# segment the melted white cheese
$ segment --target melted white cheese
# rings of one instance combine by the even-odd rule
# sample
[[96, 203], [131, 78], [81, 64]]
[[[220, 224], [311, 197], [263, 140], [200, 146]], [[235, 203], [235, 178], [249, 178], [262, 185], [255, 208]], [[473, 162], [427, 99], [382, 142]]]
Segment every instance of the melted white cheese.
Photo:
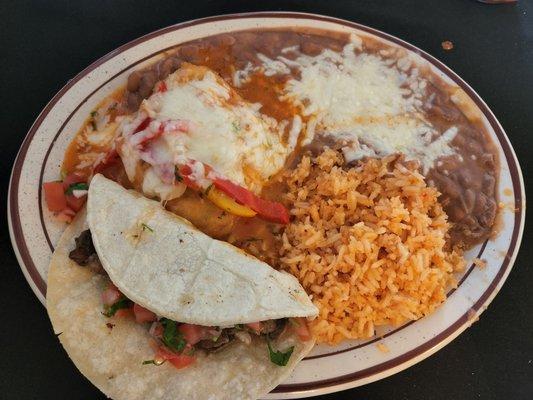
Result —
[[301, 74], [301, 79], [292, 79], [288, 81], [285, 88], [288, 98], [301, 105], [305, 116], [323, 112], [322, 121], [326, 126], [332, 123], [345, 123], [362, 116], [380, 116], [404, 113], [414, 110], [414, 97], [405, 97], [411, 94], [408, 89], [402, 87], [406, 77], [396, 69], [386, 65], [384, 60], [374, 55], [362, 53], [355, 54], [355, 44], [351, 43], [344, 48], [342, 53], [326, 50], [316, 57], [302, 55], [295, 59]]
[[381, 157], [395, 153], [403, 153], [407, 159], [418, 160], [421, 164], [424, 173], [427, 173], [429, 169], [439, 157], [453, 155], [454, 151], [449, 144], [457, 133], [457, 128], [453, 127], [440, 135], [428, 125], [414, 119], [405, 119], [404, 121], [371, 123], [352, 128], [349, 133], [337, 132], [330, 132], [347, 141], [347, 145], [342, 149], [346, 162], [351, 162], [366, 157]]
[[145, 173], [142, 185], [142, 189], [144, 194], [151, 197], [157, 197], [163, 200], [168, 200], [179, 197], [184, 193], [186, 189], [186, 185], [181, 183], [177, 183], [173, 185], [166, 184], [161, 180], [154, 167], [149, 167], [145, 172]]
[[[302, 114], [308, 117], [303, 145], [309, 144], [316, 135], [332, 136], [345, 142], [344, 154], [348, 162], [367, 156], [382, 156], [399, 152], [404, 153], [408, 159], [418, 159], [426, 173], [432, 166], [437, 158], [454, 154], [450, 144], [458, 130], [453, 126], [441, 135], [423, 117], [423, 102], [428, 82], [419, 76], [419, 71], [408, 56], [394, 58], [395, 52], [391, 50], [380, 54], [363, 53], [362, 40], [354, 35], [341, 52], [327, 49], [315, 57], [301, 54], [296, 46], [282, 50], [283, 56], [271, 59], [263, 55], [258, 56], [263, 64], [255, 70], [261, 70], [266, 75], [287, 74], [292, 70], [298, 72], [298, 78], [291, 78], [285, 85], [282, 99], [289, 100], [300, 108]], [[247, 67], [245, 77], [251, 72]]]
[[236, 87], [241, 87], [244, 83], [248, 82], [250, 78], [250, 74], [255, 71], [255, 69], [250, 61], [249, 61], [243, 70], [236, 70], [234, 73], [232, 77], [233, 85]]
[[[129, 143], [140, 154], [140, 158], [152, 165], [170, 164], [179, 165], [195, 160], [211, 166], [217, 174], [254, 191], [259, 191], [263, 182], [282, 168], [290, 149], [281, 142], [282, 131], [276, 121], [261, 114], [255, 106], [242, 100], [224, 81], [208, 69], [194, 66], [187, 66], [166, 78], [167, 91], [155, 94], [143, 102], [140, 113], [144, 113], [154, 119], [150, 126], [157, 130], [154, 122], [159, 121], [165, 126], [180, 121], [187, 121], [186, 132], [175, 129], [165, 129], [161, 136], [151, 141], [146, 151], [140, 152], [133, 142], [135, 137], [141, 137], [144, 132], [131, 135], [132, 131], [127, 126], [122, 129], [126, 138], [130, 132]], [[198, 180], [202, 179], [203, 171], [192, 171]], [[201, 164], [194, 164], [196, 170]]]

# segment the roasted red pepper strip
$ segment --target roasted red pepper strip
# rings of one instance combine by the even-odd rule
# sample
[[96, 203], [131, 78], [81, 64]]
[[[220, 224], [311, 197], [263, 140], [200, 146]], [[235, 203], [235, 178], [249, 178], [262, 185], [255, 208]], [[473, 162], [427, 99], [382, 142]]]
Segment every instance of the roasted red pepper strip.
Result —
[[[262, 199], [250, 191], [223, 178], [216, 178], [213, 183], [215, 187], [223, 192], [227, 195], [241, 204], [249, 207], [254, 211], [262, 218], [269, 221], [277, 223], [286, 224], [289, 222], [289, 215], [287, 209], [280, 203]], [[194, 180], [189, 177], [192, 172], [192, 168], [186, 164], [179, 167], [180, 177], [187, 186], [195, 190], [199, 189], [198, 185]], [[206, 176], [212, 169], [209, 165], [203, 164]]]
[[192, 173], [192, 170], [190, 166], [186, 165], [181, 165], [183, 166], [178, 167], [178, 172], [176, 175], [177, 180], [179, 181], [181, 180], [188, 187], [194, 190], [199, 190], [200, 188], [198, 184], [192, 179], [188, 176]]
[[249, 207], [256, 212], [257, 212], [260, 217], [269, 221], [283, 224], [287, 224], [289, 221], [289, 215], [287, 209], [280, 203], [262, 199], [250, 191], [225, 179], [217, 178], [214, 181], [214, 186], [238, 202]]

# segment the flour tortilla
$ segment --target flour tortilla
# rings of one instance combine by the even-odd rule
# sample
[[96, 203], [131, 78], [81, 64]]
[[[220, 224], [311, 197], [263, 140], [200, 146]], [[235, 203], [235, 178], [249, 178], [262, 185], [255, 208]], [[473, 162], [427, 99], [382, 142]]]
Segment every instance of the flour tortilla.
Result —
[[[249, 346], [237, 341], [221, 352], [200, 356], [194, 365], [182, 370], [177, 370], [167, 363], [160, 366], [142, 365], [142, 361], [152, 359], [155, 353], [149, 345], [150, 336], [146, 328], [127, 318], [108, 318], [102, 315], [101, 293], [108, 283], [107, 278], [77, 264], [68, 258], [68, 252], [74, 248], [74, 240], [87, 226], [84, 210], [67, 229], [60, 240], [52, 259], [48, 276], [47, 307], [54, 330], [70, 357], [82, 373], [106, 395], [116, 400], [156, 399], [255, 399], [263, 396], [287, 378], [296, 365], [313, 347], [313, 341], [302, 343], [291, 333], [284, 334], [272, 345], [282, 350], [294, 345], [294, 351], [286, 367], [277, 366], [270, 361], [266, 344], [262, 339], [256, 339]], [[106, 324], [113, 324], [111, 328]]]
[[158, 202], [148, 199], [133, 191], [129, 191], [101, 175], [95, 175], [90, 184], [87, 208], [87, 218], [94, 245], [104, 268], [113, 282], [128, 298], [161, 316], [177, 321], [200, 325], [223, 326], [290, 317], [315, 317], [318, 311], [294, 276], [275, 270], [267, 264], [225, 242], [212, 239], [195, 228], [187, 221], [165, 210]]

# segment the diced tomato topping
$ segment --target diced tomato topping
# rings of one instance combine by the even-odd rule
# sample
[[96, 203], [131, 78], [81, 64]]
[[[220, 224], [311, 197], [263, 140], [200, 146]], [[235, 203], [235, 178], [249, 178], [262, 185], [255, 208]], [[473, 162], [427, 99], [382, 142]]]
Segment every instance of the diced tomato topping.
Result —
[[[66, 202], [65, 208], [68, 206], [72, 211], [77, 212], [82, 209], [87, 197], [85, 196], [79, 198], [71, 194], [66, 194], [71, 185], [78, 183], [86, 183], [86, 178], [81, 175], [77, 173], [71, 173], [63, 180], [62, 185]], [[68, 216], [68, 212], [64, 217], [59, 219], [64, 219]]]
[[182, 165], [180, 168], [180, 173], [182, 173], [184, 175], [190, 175], [192, 172], [192, 170], [190, 166], [188, 165]]
[[296, 323], [293, 327], [293, 328], [295, 332], [298, 336], [301, 341], [307, 341], [311, 339], [312, 337], [311, 333], [307, 324], [307, 321], [303, 318], [295, 318], [294, 321]]
[[251, 329], [255, 331], [258, 334], [260, 334], [262, 330], [262, 326], [261, 322], [256, 322], [252, 323], [247, 323], [246, 326]]
[[67, 203], [62, 182], [48, 182], [43, 184], [44, 193], [46, 202], [49, 210], [53, 212], [59, 212], [63, 210], [67, 207]]
[[121, 297], [121, 293], [117, 287], [113, 284], [109, 283], [108, 287], [103, 291], [102, 296], [102, 300], [105, 306], [110, 306], [117, 302]]
[[184, 184], [194, 190], [200, 190], [200, 186], [193, 180], [188, 176], [191, 175], [192, 171], [191, 167], [188, 165], [183, 165], [179, 167], [179, 172]]
[[[148, 142], [149, 142], [159, 137], [163, 134], [164, 130], [164, 124], [161, 123], [158, 128], [157, 131], [151, 130], [146, 131], [140, 134], [141, 135], [142, 135], [140, 139], [137, 143], [138, 146], [143, 150], [144, 150]], [[141, 124], [142, 125], [144, 124], [144, 120]], [[152, 119], [148, 118], [146, 119], [152, 121], [150, 120]], [[145, 127], [143, 130], [146, 129]], [[142, 131], [137, 131], [140, 132]]]
[[133, 309], [131, 308], [123, 308], [125, 309], [121, 309], [117, 310], [114, 316], [118, 318], [128, 318], [133, 316]]
[[[201, 189], [197, 182], [190, 178], [193, 171], [191, 165], [186, 164], [179, 166], [179, 173], [183, 179], [183, 183], [195, 190]], [[203, 166], [204, 171], [204, 175], [207, 176], [210, 171], [212, 171], [212, 167], [206, 164], [201, 163]], [[192, 160], [191, 162], [193, 165], [200, 162]]]
[[[183, 165], [179, 167], [179, 172], [180, 174], [184, 180], [185, 181], [189, 179], [189, 175], [193, 174], [192, 173], [192, 170], [190, 166], [188, 165]], [[191, 179], [190, 182], [197, 186]]]
[[87, 179], [79, 174], [75, 173], [69, 173], [71, 174], [67, 175], [63, 181], [63, 188], [65, 192], [69, 189], [70, 185], [77, 183], [83, 183], [87, 182]]
[[162, 93], [167, 91], [168, 90], [167, 87], [166, 83], [163, 81], [161, 81], [158, 86], [157, 91]]
[[228, 180], [220, 178], [216, 178], [214, 182], [215, 187], [222, 191], [240, 203], [249, 207], [256, 212], [264, 219], [277, 223], [286, 224], [289, 222], [289, 215], [287, 209], [280, 203], [262, 199], [250, 191]]
[[63, 210], [55, 215], [56, 220], [63, 222], [70, 223], [73, 219], [73, 218], [76, 214], [75, 212], [67, 207]]
[[195, 361], [195, 357], [183, 353], [179, 354], [172, 352], [163, 347], [159, 347], [156, 353], [155, 358], [157, 360], [167, 360], [178, 369], [184, 368], [191, 364]]
[[133, 310], [135, 317], [136, 322], [138, 323], [153, 322], [157, 320], [157, 318], [156, 314], [135, 303], [133, 307]]
[[135, 130], [133, 133], [134, 134], [142, 131], [146, 129], [152, 120], [152, 118], [148, 117], [144, 119]]
[[173, 352], [172, 352], [165, 347], [161, 346], [160, 346], [156, 348], [156, 353], [155, 357], [158, 359], [163, 360], [167, 360], [177, 356], [177, 354]]
[[112, 149], [112, 150], [108, 152], [106, 156], [100, 163], [95, 166], [94, 170], [94, 174], [100, 173], [101, 172], [107, 168], [117, 163], [120, 158], [118, 153], [116, 149]]
[[157, 131], [145, 136], [139, 143], [141, 150], [145, 150], [147, 145], [151, 140], [156, 139], [161, 136], [164, 130], [163, 125], [162, 127], [161, 125]]
[[69, 207], [75, 212], [77, 212], [82, 209], [87, 199], [86, 195], [79, 198], [73, 195], [66, 195], [66, 200], [68, 207]]
[[195, 357], [183, 354], [181, 354], [176, 357], [168, 360], [174, 367], [178, 369], [182, 369], [190, 365], [195, 362]]
[[205, 338], [208, 328], [202, 326], [191, 324], [183, 324], [178, 327], [179, 331], [183, 334], [184, 338], [189, 345], [194, 345]]

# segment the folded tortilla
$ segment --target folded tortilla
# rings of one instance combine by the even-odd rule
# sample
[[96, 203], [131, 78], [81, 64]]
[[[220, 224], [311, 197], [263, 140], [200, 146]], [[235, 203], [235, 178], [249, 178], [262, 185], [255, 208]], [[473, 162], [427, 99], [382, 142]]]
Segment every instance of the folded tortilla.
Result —
[[146, 198], [134, 191], [127, 191], [123, 187], [101, 175], [95, 175], [90, 184], [87, 208], [87, 218], [95, 248], [104, 268], [113, 282], [128, 298], [159, 315], [176, 321], [200, 325], [223, 326], [289, 317], [305, 317], [316, 316], [318, 311], [294, 276], [284, 272], [279, 272], [260, 260], [225, 242], [215, 240], [196, 229], [186, 220], [167, 211], [157, 202]]
[[[178, 321], [208, 325], [236, 324], [231, 318], [244, 322], [294, 316], [316, 315], [316, 310], [303, 297], [291, 278], [266, 267], [255, 259], [223, 243], [205, 245], [208, 241], [185, 221], [165, 212], [150, 201], [125, 190], [101, 177], [94, 177], [88, 208], [93, 215], [95, 245], [102, 260], [115, 275], [114, 283], [132, 300], [159, 314]], [[107, 318], [102, 313], [101, 294], [109, 282], [108, 278], [78, 265], [68, 257], [74, 246], [74, 239], [88, 227], [86, 213], [82, 211], [62, 235], [52, 258], [48, 276], [47, 308], [54, 330], [70, 357], [82, 373], [106, 395], [117, 400], [184, 398], [189, 399], [254, 399], [263, 396], [288, 377], [297, 364], [313, 347], [314, 341], [301, 342], [290, 329], [273, 342], [273, 347], [284, 350], [295, 345], [293, 353], [285, 367], [277, 366], [270, 361], [265, 341], [258, 336], [248, 345], [236, 340], [218, 353], [200, 354], [194, 364], [179, 371], [167, 362], [160, 366], [142, 365], [142, 361], [154, 358], [154, 351], [150, 345], [151, 336], [146, 327], [129, 318]], [[183, 259], [183, 269], [195, 269], [195, 274], [187, 274], [173, 267], [173, 263]], [[175, 304], [183, 305], [184, 297], [199, 308], [187, 307], [182, 312]], [[183, 248], [174, 247], [173, 252], [185, 254], [180, 258], [171, 255], [176, 237]], [[118, 230], [110, 227], [107, 221], [117, 217], [114, 222], [122, 227]], [[177, 291], [171, 282], [181, 282], [182, 292]], [[99, 190], [104, 190], [106, 201], [100, 202]], [[222, 280], [223, 284], [210, 285], [212, 278]], [[189, 247], [200, 255], [187, 256]], [[265, 299], [261, 297], [279, 295], [282, 299]], [[250, 262], [246, 265], [240, 264], [242, 256]], [[100, 232], [105, 226], [112, 231], [106, 234]], [[137, 233], [139, 222], [147, 225]], [[163, 300], [150, 302], [152, 295]], [[220, 261], [219, 255], [232, 263]], [[149, 289], [135, 289], [146, 284]], [[179, 301], [172, 302], [173, 294]], [[206, 275], [205, 267], [212, 271]], [[195, 266], [201, 260], [202, 267]]]

